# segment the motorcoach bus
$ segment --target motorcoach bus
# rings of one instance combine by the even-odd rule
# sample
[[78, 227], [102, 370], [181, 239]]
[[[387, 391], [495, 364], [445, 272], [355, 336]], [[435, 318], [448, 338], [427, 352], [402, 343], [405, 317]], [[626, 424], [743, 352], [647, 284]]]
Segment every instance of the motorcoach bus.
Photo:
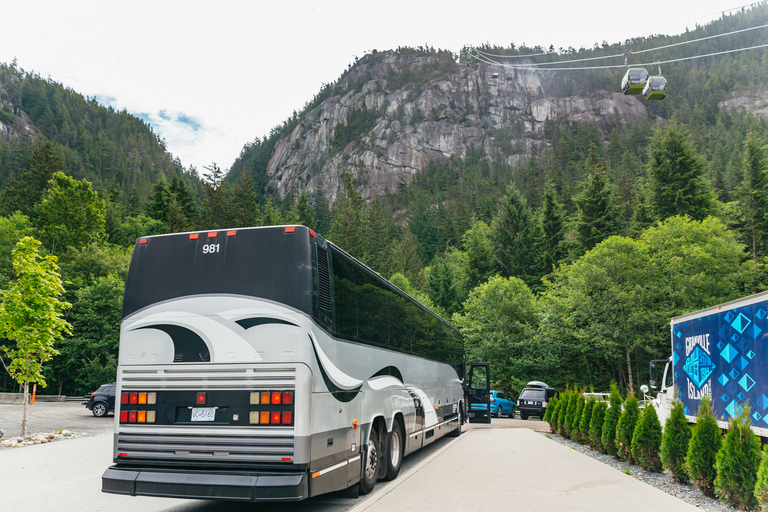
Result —
[[102, 491], [116, 494], [251, 501], [290, 501], [344, 489], [371, 492], [378, 479], [395, 479], [404, 456], [446, 435], [459, 435], [463, 421], [463, 346], [460, 333], [446, 321], [330, 242], [305, 226], [279, 226], [147, 236], [136, 241], [126, 284], [122, 314], [112, 466], [102, 475]]

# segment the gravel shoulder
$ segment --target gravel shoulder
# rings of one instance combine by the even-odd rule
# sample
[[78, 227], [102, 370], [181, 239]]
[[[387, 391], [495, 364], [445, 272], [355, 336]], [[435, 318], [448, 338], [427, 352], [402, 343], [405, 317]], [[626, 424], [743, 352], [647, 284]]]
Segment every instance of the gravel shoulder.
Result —
[[[82, 434], [91, 435], [113, 431], [114, 417], [111, 413], [105, 417], [97, 418], [83, 405], [78, 402], [51, 403], [47, 402], [39, 402], [28, 406], [27, 421], [27, 434], [33, 434], [39, 432], [53, 432], [63, 429]], [[23, 410], [23, 405], [8, 405], [0, 404], [0, 429], [5, 431], [4, 438], [20, 436]]]

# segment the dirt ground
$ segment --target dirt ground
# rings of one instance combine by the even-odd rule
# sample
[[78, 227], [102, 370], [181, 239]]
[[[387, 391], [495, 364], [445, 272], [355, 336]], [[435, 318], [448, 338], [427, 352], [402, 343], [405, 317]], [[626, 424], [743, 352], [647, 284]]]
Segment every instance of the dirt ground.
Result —
[[[112, 431], [114, 424], [114, 416], [110, 414], [101, 418], [94, 417], [92, 413], [82, 405], [74, 402], [56, 403], [39, 402], [28, 407], [27, 433], [54, 432], [60, 429], [64, 429], [89, 435]], [[541, 432], [549, 432], [548, 424], [537, 419], [522, 420], [517, 417], [513, 419], [504, 417], [502, 418], [493, 418], [491, 424], [468, 424], [463, 428], [527, 428]], [[20, 436], [23, 406], [18, 405], [6, 405], [0, 404], [0, 429], [5, 430], [5, 438]]]

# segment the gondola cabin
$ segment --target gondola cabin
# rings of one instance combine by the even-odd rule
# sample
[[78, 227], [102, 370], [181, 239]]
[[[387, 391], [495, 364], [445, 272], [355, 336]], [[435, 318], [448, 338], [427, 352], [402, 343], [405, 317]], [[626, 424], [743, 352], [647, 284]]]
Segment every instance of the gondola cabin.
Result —
[[625, 95], [629, 94], [633, 95], [637, 95], [642, 93], [648, 78], [648, 74], [646, 70], [642, 68], [629, 68], [627, 71], [622, 81], [621, 87]]
[[660, 100], [665, 99], [667, 87], [667, 80], [662, 76], [652, 76], [648, 79], [643, 91], [643, 97], [647, 100]]

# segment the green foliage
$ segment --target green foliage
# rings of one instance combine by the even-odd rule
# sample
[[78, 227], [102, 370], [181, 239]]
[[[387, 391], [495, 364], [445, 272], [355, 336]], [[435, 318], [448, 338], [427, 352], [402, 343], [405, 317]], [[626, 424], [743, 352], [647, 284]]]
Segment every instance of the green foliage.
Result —
[[513, 395], [522, 390], [526, 381], [537, 375], [545, 375], [551, 366], [549, 352], [546, 347], [539, 344], [534, 334], [537, 326], [538, 312], [535, 298], [523, 281], [513, 277], [507, 279], [495, 276], [473, 290], [464, 304], [464, 315], [454, 315], [453, 322], [463, 331], [467, 358], [471, 361], [489, 361], [494, 369], [492, 376], [492, 388], [504, 390]]
[[751, 132], [744, 144], [743, 178], [740, 190], [742, 198], [740, 204], [744, 219], [744, 225], [742, 229], [748, 242], [748, 246], [751, 250], [753, 260], [757, 259], [758, 255], [765, 256], [768, 231], [768, 181], [766, 174], [768, 163], [764, 148]]
[[761, 461], [760, 440], [751, 429], [749, 416], [750, 409], [747, 405], [738, 417], [731, 419], [728, 429], [716, 457], [717, 476], [714, 481], [715, 493], [721, 500], [728, 503], [737, 508], [748, 510], [753, 508], [758, 504], [754, 492], [756, 485], [758, 469]]
[[605, 422], [605, 418], [607, 409], [607, 403], [603, 401], [597, 401], [593, 407], [589, 425], [589, 443], [592, 448], [600, 452], [604, 452], [602, 440], [603, 426]]
[[580, 429], [580, 425], [583, 411], [585, 407], [586, 403], [585, 398], [581, 392], [579, 392], [577, 397], [576, 406], [574, 410], [572, 423], [571, 426], [570, 438], [575, 441], [582, 442], [582, 433]]
[[755, 498], [757, 499], [760, 510], [766, 510], [768, 507], [768, 454], [766, 453], [766, 449], [765, 445], [763, 448], [761, 460], [758, 470], [754, 493]]
[[661, 449], [661, 457], [664, 468], [670, 470], [674, 479], [679, 482], [687, 482], [689, 478], [685, 465], [685, 460], [688, 450], [691, 435], [691, 431], [684, 413], [684, 408], [682, 402], [676, 400], [669, 416], [666, 421], [662, 438]]
[[678, 215], [687, 215], [696, 220], [702, 220], [713, 211], [713, 196], [709, 185], [703, 178], [705, 163], [702, 157], [695, 152], [689, 136], [678, 123], [673, 122], [665, 129], [659, 128], [649, 149], [648, 173], [651, 179], [651, 203], [656, 216], [661, 220]]
[[26, 435], [27, 396], [30, 383], [37, 383], [45, 388], [46, 382], [43, 372], [43, 364], [59, 353], [54, 346], [55, 339], [71, 332], [71, 326], [63, 317], [63, 311], [71, 305], [59, 300], [64, 291], [55, 256], [40, 256], [38, 252], [40, 242], [31, 237], [26, 236], [17, 243], [13, 252], [13, 267], [16, 277], [0, 294], [2, 298], [0, 305], [0, 333], [7, 341], [1, 348], [3, 353], [0, 361], [14, 380], [24, 387], [24, 410], [21, 431], [22, 436]]
[[361, 194], [355, 190], [352, 174], [344, 174], [344, 187], [335, 201], [333, 208], [333, 216], [330, 235], [332, 240], [350, 254], [356, 257], [360, 257], [364, 254], [366, 221], [365, 216], [366, 203]]
[[714, 416], [710, 397], [706, 394], [702, 399], [697, 414], [696, 425], [693, 430], [686, 458], [686, 463], [689, 475], [695, 486], [703, 492], [706, 496], [715, 497], [715, 479], [717, 475], [716, 466], [716, 458], [722, 443], [722, 436], [721, 431]]
[[652, 472], [661, 472], [662, 468], [662, 461], [660, 455], [660, 449], [662, 441], [662, 428], [657, 415], [655, 408], [651, 406], [648, 406], [643, 409], [635, 427], [631, 443], [631, 455], [634, 463]]
[[568, 409], [570, 405], [572, 396], [573, 395], [572, 391], [569, 389], [562, 393], [559, 399], [557, 423], [557, 432], [562, 435], [566, 437], [566, 425], [568, 414]]
[[631, 394], [624, 403], [624, 410], [621, 414], [616, 427], [616, 440], [615, 440], [618, 457], [630, 463], [634, 463], [632, 455], [632, 442], [635, 428], [640, 415], [638, 400]]
[[589, 397], [586, 401], [581, 416], [579, 423], [579, 441], [583, 444], [590, 444], [591, 440], [590, 428], [590, 424], [592, 417], [593, 409], [597, 400], [593, 397]]
[[555, 409], [558, 401], [557, 396], [555, 396], [547, 402], [547, 407], [544, 415], [542, 419], [550, 424], [550, 430], [555, 431], [557, 429], [552, 427], [552, 416], [554, 411], [556, 413]]
[[331, 156], [341, 151], [351, 142], [359, 137], [368, 133], [375, 125], [379, 114], [373, 109], [369, 110], [365, 106], [359, 110], [351, 110], [347, 116], [346, 124], [337, 124], [334, 128], [334, 133], [330, 144]]
[[78, 181], [60, 172], [56, 172], [50, 181], [48, 190], [44, 194], [42, 200], [34, 208], [35, 217], [34, 221], [36, 230], [44, 246], [52, 253], [63, 253], [68, 247], [82, 248], [92, 242], [100, 242], [106, 239], [105, 224], [106, 207], [105, 203], [92, 188], [91, 183], [85, 180]]
[[576, 414], [579, 397], [581, 397], [581, 393], [576, 389], [571, 391], [566, 410], [565, 408], [564, 420], [561, 424], [563, 425], [561, 434], [567, 438], [571, 438], [574, 426], [574, 421]]
[[533, 260], [532, 255], [533, 229], [532, 213], [525, 198], [514, 185], [510, 185], [506, 194], [502, 199], [491, 226], [491, 240], [493, 253], [498, 269], [506, 276], [514, 276], [524, 280], [530, 285], [532, 281], [531, 273]]
[[601, 442], [604, 452], [616, 456], [618, 453], [618, 446], [616, 442], [616, 429], [622, 412], [623, 402], [616, 384], [612, 383], [611, 388], [611, 392], [609, 400], [609, 406], [606, 411], [601, 436]]

